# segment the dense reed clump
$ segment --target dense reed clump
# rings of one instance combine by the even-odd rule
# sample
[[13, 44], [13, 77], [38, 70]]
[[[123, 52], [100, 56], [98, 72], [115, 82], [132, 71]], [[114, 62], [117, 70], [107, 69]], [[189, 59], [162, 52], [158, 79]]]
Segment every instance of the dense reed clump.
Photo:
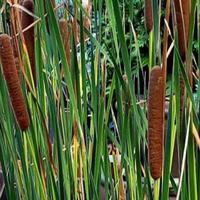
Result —
[[163, 108], [163, 76], [162, 69], [158, 66], [157, 66], [152, 69], [150, 76], [149, 88], [148, 101], [148, 145], [149, 155], [150, 169], [152, 177], [156, 180], [162, 176], [162, 172], [163, 150], [163, 137], [164, 129]]
[[3, 34], [1, 35], [0, 36], [0, 53], [1, 61], [3, 69], [4, 76], [6, 81], [12, 106], [15, 114], [16, 120], [21, 130], [23, 131], [27, 129], [29, 125], [29, 118], [26, 107], [25, 103], [20, 84], [19, 78], [17, 72], [13, 51], [9, 35]]
[[[28, 53], [29, 58], [32, 72], [33, 79], [35, 84], [36, 84], [36, 77], [35, 60], [35, 53], [34, 36], [34, 26], [33, 26], [28, 29], [28, 30], [24, 32], [24, 38], [26, 46]], [[34, 20], [33, 16], [30, 15], [24, 11], [22, 11], [21, 22], [22, 29], [24, 29], [31, 25], [34, 21]], [[32, 13], [34, 13], [34, 4], [33, 0], [25, 0], [22, 2], [22, 6]]]
[[68, 25], [66, 19], [63, 18], [59, 20], [59, 24], [62, 37], [64, 45], [66, 56], [68, 64], [69, 66], [71, 62], [70, 44], [70, 31], [68, 27]]
[[153, 22], [152, 9], [152, 3], [151, 1], [153, 0], [145, 0], [145, 22], [147, 31], [150, 32], [152, 30], [153, 26]]

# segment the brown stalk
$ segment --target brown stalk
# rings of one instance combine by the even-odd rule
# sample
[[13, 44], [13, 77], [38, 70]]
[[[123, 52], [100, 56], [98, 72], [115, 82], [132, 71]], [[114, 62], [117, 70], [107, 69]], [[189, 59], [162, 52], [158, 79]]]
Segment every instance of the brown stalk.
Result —
[[162, 176], [162, 171], [163, 151], [163, 143], [164, 129], [163, 108], [163, 88], [164, 84], [163, 79], [163, 74], [162, 70], [159, 66], [155, 66], [152, 70], [150, 74], [149, 90], [148, 99], [148, 141], [149, 157], [150, 169], [152, 177], [156, 180]]
[[[17, 68], [18, 74], [20, 76], [21, 69], [20, 68], [20, 54], [18, 42], [17, 37], [15, 36], [18, 29], [19, 32], [19, 11], [13, 7], [11, 7], [10, 16], [11, 26], [10, 24], [11, 31], [12, 41], [11, 41], [13, 49], [13, 51], [15, 59], [15, 64]], [[18, 0], [12, 0], [11, 3], [13, 4], [17, 4], [18, 2]]]
[[[36, 83], [36, 78], [35, 61], [35, 55], [34, 34], [34, 25], [27, 30], [27, 31], [23, 33], [26, 47], [27, 49], [30, 62], [32, 73], [33, 78], [35, 85]], [[22, 29], [23, 29], [31, 25], [34, 21], [34, 20], [33, 16], [30, 15], [24, 11], [22, 11], [21, 22]], [[25, 0], [22, 2], [22, 6], [32, 13], [34, 13], [34, 4], [33, 0]]]
[[53, 10], [56, 6], [55, 0], [51, 0], [51, 1], [53, 8]]
[[15, 114], [16, 121], [17, 121], [20, 128], [23, 131], [27, 129], [29, 125], [29, 118], [24, 98], [22, 92], [19, 79], [16, 68], [15, 63], [13, 51], [11, 43], [11, 39], [8, 35], [4, 34], [0, 35], [0, 53], [4, 76], [6, 81], [9, 93], [9, 95], [13, 110]]

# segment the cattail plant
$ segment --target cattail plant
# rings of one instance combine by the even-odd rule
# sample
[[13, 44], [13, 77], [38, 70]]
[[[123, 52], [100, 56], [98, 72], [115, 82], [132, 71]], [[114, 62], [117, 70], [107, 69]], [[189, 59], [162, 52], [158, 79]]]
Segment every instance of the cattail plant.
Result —
[[150, 32], [152, 30], [153, 26], [153, 22], [152, 9], [152, 0], [145, 0], [145, 22], [147, 31]]
[[16, 120], [21, 130], [23, 131], [27, 129], [29, 125], [29, 118], [26, 107], [25, 103], [20, 84], [19, 78], [17, 72], [17, 68], [16, 70], [14, 55], [9, 35], [3, 34], [1, 35], [0, 36], [0, 53], [1, 61], [3, 69], [4, 76], [6, 81], [13, 110], [15, 114]]
[[74, 35], [75, 43], [76, 45], [79, 44], [80, 40], [80, 28], [77, 18], [78, 20], [78, 7], [77, 2], [74, 2], [73, 7], [74, 5], [74, 17], [72, 19], [72, 27]]
[[[28, 29], [28, 30], [24, 32], [24, 38], [26, 46], [27, 49], [30, 62], [34, 83], [36, 83], [36, 79], [35, 62], [35, 55], [34, 34], [34, 26], [33, 26]], [[34, 20], [33, 16], [30, 15], [24, 11], [22, 11], [21, 21], [22, 29], [24, 29], [31, 25], [34, 21]], [[34, 5], [33, 0], [25, 0], [22, 2], [22, 6], [32, 13], [34, 13]]]
[[[183, 61], [184, 63], [186, 59], [187, 46], [188, 44], [189, 31], [189, 27], [190, 9], [191, 4], [190, 0], [174, 0], [176, 16], [177, 27], [178, 31], [178, 39], [179, 49], [180, 55]], [[180, 91], [181, 95], [180, 106], [180, 112], [183, 113], [184, 102], [185, 90], [185, 86], [182, 75], [181, 77], [180, 75]], [[190, 67], [189, 71], [190, 77], [190, 81], [192, 85], [192, 70]]]
[[64, 45], [66, 56], [68, 64], [70, 65], [71, 61], [70, 46], [70, 31], [68, 27], [68, 25], [66, 19], [63, 18], [59, 20], [59, 24], [62, 37]]
[[83, 21], [83, 26], [88, 30], [90, 30], [91, 26], [91, 22], [90, 18], [89, 18], [91, 14], [92, 8], [91, 2], [88, 0], [84, 0], [86, 1], [82, 1], [82, 5], [85, 10], [87, 15], [84, 16]]
[[176, 13], [176, 18], [178, 33], [179, 48], [180, 54], [183, 60], [185, 60], [185, 58], [187, 47], [188, 40], [189, 28], [190, 9], [190, 0], [174, 0], [175, 7]]
[[156, 180], [162, 176], [162, 172], [163, 152], [163, 136], [164, 130], [163, 109], [163, 76], [162, 69], [158, 66], [157, 66], [152, 69], [150, 76], [149, 88], [148, 101], [148, 143], [149, 155], [150, 169], [152, 177]]
[[[20, 10], [12, 8], [14, 9], [11, 9], [10, 14], [11, 24], [10, 29], [11, 27], [11, 35], [12, 39], [11, 42], [13, 50], [15, 60], [15, 64], [17, 68], [18, 74], [19, 76], [20, 74], [20, 70], [21, 72], [20, 65], [20, 61], [19, 56], [20, 58], [19, 47], [18, 40], [16, 36], [17, 32], [18, 30], [19, 32], [19, 24], [18, 22], [20, 21], [19, 16], [19, 11]], [[12, 4], [17, 3], [19, 2], [21, 5], [21, 1], [13, 0], [12, 0]]]

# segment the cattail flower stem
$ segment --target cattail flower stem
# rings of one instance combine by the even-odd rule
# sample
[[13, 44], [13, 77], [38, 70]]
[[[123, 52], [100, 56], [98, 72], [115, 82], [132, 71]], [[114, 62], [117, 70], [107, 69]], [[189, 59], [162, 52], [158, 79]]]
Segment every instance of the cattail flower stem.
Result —
[[27, 129], [29, 125], [29, 118], [26, 107], [24, 98], [22, 92], [19, 79], [16, 68], [15, 63], [13, 51], [11, 43], [11, 40], [9, 36], [5, 34], [1, 34], [3, 35], [0, 35], [0, 54], [3, 71], [6, 82], [8, 89], [11, 103], [15, 114], [16, 120], [21, 130], [23, 131]]
[[148, 103], [148, 145], [149, 155], [150, 169], [152, 177], [156, 180], [162, 176], [162, 172], [163, 150], [163, 146], [164, 128], [163, 107], [163, 75], [162, 69], [158, 66], [157, 66], [152, 69], [150, 76], [149, 88]]

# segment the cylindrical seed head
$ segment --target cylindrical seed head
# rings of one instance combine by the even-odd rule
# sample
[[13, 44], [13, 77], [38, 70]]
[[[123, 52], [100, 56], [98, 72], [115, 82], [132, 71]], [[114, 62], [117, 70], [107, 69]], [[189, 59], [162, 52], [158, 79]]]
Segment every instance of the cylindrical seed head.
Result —
[[29, 118], [28, 113], [26, 107], [25, 101], [23, 96], [17, 71], [15, 64], [15, 61], [12, 47], [9, 35], [3, 34], [1, 35], [0, 36], [0, 54], [3, 71], [7, 86], [11, 103], [15, 114], [16, 120], [21, 130], [23, 131], [27, 129], [29, 125]]
[[158, 66], [157, 66], [152, 69], [150, 76], [149, 88], [148, 101], [148, 145], [149, 155], [150, 169], [152, 177], [156, 180], [162, 176], [162, 172], [163, 150], [163, 145], [164, 125], [163, 104], [163, 76], [162, 69]]

